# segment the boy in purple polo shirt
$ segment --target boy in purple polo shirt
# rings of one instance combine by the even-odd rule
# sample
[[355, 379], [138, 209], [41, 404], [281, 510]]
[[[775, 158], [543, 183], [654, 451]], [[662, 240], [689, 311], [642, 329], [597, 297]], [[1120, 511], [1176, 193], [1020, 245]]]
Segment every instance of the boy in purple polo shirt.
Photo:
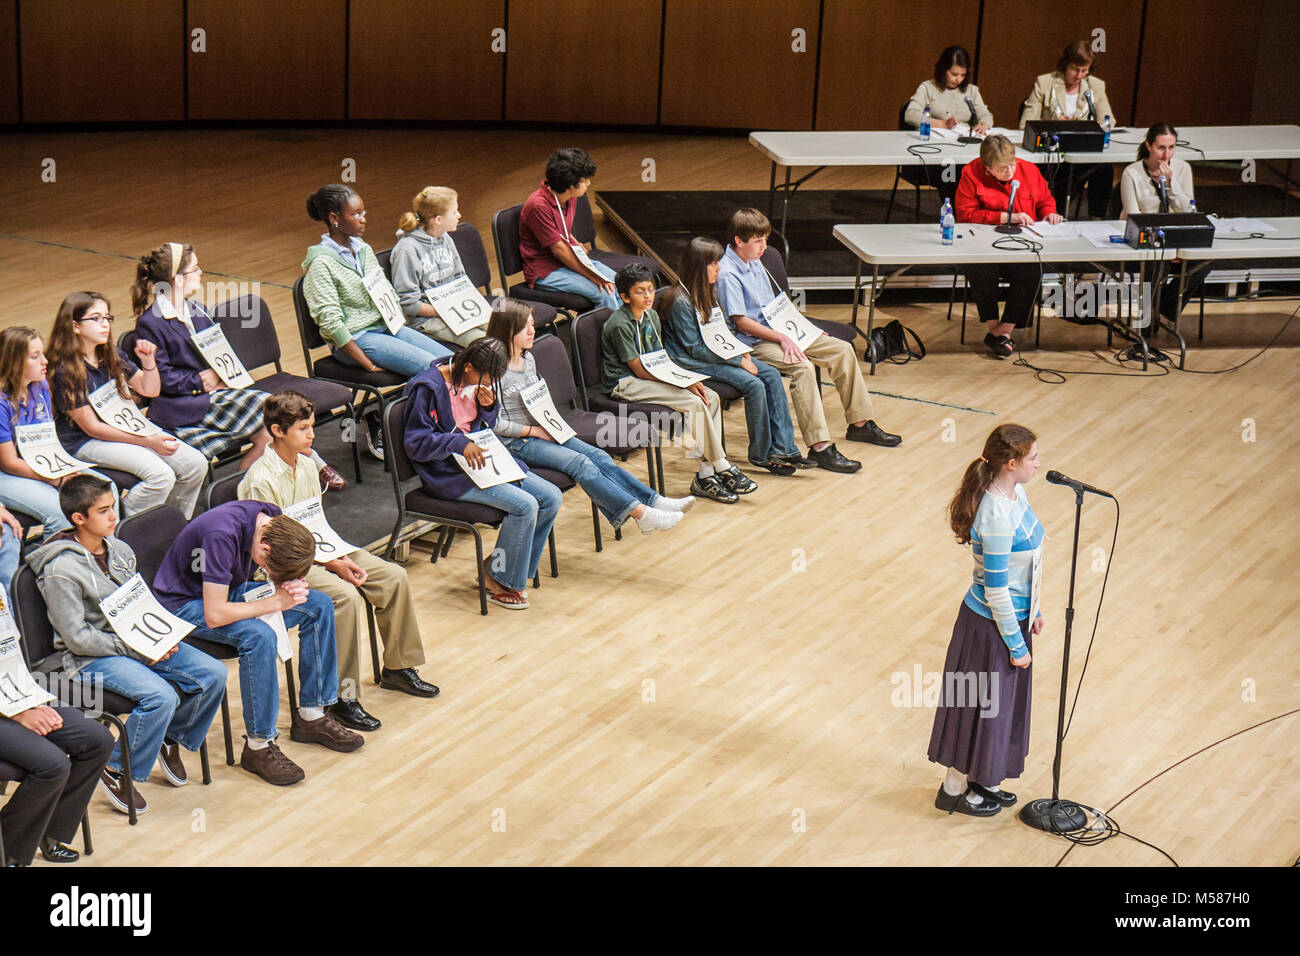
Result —
[[[341, 726], [325, 709], [338, 700], [337, 654], [333, 603], [326, 594], [309, 589], [303, 579], [315, 560], [315, 540], [309, 531], [272, 504], [238, 500], [212, 509], [189, 523], [172, 544], [155, 578], [154, 589], [160, 602], [179, 617], [212, 630], [205, 638], [235, 647], [239, 653], [241, 693], [247, 734], [240, 765], [275, 785], [287, 785], [303, 780], [305, 773], [279, 750], [275, 742], [278, 711], [277, 644], [276, 632], [261, 616], [281, 612], [286, 628], [299, 628], [299, 711], [292, 715], [291, 740], [321, 744], [337, 752], [351, 752], [363, 746], [363, 738]], [[244, 602], [243, 594], [260, 585], [252, 578], [262, 568], [276, 588], [272, 596]]]

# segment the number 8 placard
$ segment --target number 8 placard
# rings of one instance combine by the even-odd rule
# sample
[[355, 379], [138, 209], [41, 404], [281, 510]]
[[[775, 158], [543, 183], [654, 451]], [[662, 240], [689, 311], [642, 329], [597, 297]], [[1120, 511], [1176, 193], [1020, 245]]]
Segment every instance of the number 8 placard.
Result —
[[455, 336], [486, 324], [490, 318], [491, 308], [487, 301], [465, 275], [427, 291], [425, 297]]

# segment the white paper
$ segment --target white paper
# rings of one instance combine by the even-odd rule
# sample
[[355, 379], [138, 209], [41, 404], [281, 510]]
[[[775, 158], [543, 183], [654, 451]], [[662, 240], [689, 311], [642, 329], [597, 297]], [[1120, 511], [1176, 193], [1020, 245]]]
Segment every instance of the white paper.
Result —
[[661, 349], [639, 355], [643, 368], [655, 378], [668, 384], [684, 388], [688, 387], [692, 384], [706, 380], [708, 376], [685, 369], [675, 364], [664, 349]]
[[600, 274], [585, 248], [581, 243], [571, 241], [570, 246], [574, 254], [582, 265], [599, 275]]
[[771, 328], [794, 339], [800, 350], [806, 349], [823, 333], [798, 311], [786, 293], [783, 292], [762, 308], [762, 313]]
[[1104, 222], [1080, 222], [1074, 224], [1080, 236], [1088, 240], [1096, 248], [1112, 248], [1115, 244], [1109, 238], [1113, 235], [1123, 235], [1124, 229], [1124, 224], [1116, 225]]
[[321, 497], [317, 496], [283, 508], [282, 513], [304, 525], [312, 534], [316, 542], [316, 560], [322, 564], [355, 552], [357, 548], [345, 542], [329, 524], [324, 514]]
[[100, 602], [100, 607], [114, 631], [129, 646], [150, 661], [157, 661], [193, 630], [194, 625], [172, 614], [158, 602], [141, 575], [138, 573]]
[[459, 335], [468, 330], [486, 325], [490, 318], [491, 306], [466, 275], [426, 291], [424, 296], [453, 334]]
[[480, 488], [487, 488], [514, 481], [521, 481], [525, 475], [491, 428], [478, 431], [468, 433], [467, 437], [482, 449], [485, 460], [482, 466], [473, 469], [462, 455], [453, 452], [453, 457], [461, 468], [474, 482]]
[[1032, 228], [1041, 238], [1071, 238], [1079, 235], [1079, 224], [1066, 221], [1054, 225], [1044, 221], [1040, 221], [1033, 224]]
[[[293, 650], [288, 635], [283, 615], [280, 611], [274, 611], [257, 617], [261, 620], [271, 626], [276, 635], [277, 645], [277, 653], [282, 661], [292, 660]], [[242, 598], [246, 603], [274, 596], [275, 587], [272, 583], [268, 582], [246, 592]]]
[[376, 268], [363, 276], [363, 282], [368, 294], [379, 313], [390, 333], [395, 335], [406, 323], [396, 293], [380, 268]]
[[[1216, 234], [1223, 232], [1248, 233], [1259, 232], [1264, 233], [1277, 231], [1276, 227], [1259, 219], [1251, 218], [1216, 218], [1211, 220], [1214, 224]], [[1221, 230], [1221, 224], [1226, 224]]]
[[215, 324], [209, 328], [192, 335], [192, 342], [209, 365], [217, 374], [227, 388], [245, 388], [253, 385], [253, 380], [228, 342], [220, 325]]
[[726, 359], [750, 352], [751, 348], [736, 338], [727, 324], [720, 308], [716, 306], [711, 310], [708, 320], [700, 325], [702, 338], [707, 348], [721, 358]]
[[64, 450], [58, 440], [54, 422], [14, 426], [14, 440], [20, 456], [38, 474], [47, 479], [56, 479], [93, 467], [88, 463], [78, 460]]
[[53, 696], [34, 681], [26, 665], [20, 644], [19, 633], [7, 607], [3, 606], [3, 598], [0, 594], [0, 713], [9, 718], [31, 708], [54, 700]]
[[109, 381], [89, 394], [89, 403], [97, 416], [106, 424], [123, 431], [137, 435], [146, 436], [161, 433], [162, 429], [145, 417], [142, 411], [133, 403], [122, 398], [114, 382]]
[[1032, 560], [1031, 585], [1029, 618], [1031, 625], [1039, 614], [1041, 602], [1041, 589], [1043, 562], [1043, 547], [1040, 543], [1040, 547], [1034, 552]]
[[530, 415], [538, 425], [546, 429], [557, 442], [562, 444], [575, 435], [575, 431], [559, 413], [549, 392], [548, 386], [544, 379], [540, 379], [536, 383], [520, 390], [519, 395], [527, 408]]

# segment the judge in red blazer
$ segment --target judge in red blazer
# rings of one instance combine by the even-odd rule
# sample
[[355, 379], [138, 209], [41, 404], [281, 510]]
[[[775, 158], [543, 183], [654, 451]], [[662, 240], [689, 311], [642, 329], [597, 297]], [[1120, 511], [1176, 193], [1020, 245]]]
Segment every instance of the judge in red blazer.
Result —
[[[995, 225], [1008, 223], [1008, 207], [1012, 182], [1019, 182], [1010, 216], [1010, 223], [1025, 226], [1044, 220], [1055, 225], [1062, 220], [1046, 182], [1035, 164], [1017, 159], [1014, 145], [1003, 135], [991, 135], [981, 144], [979, 160], [966, 164], [955, 196], [955, 218], [960, 222]], [[965, 267], [966, 277], [982, 321], [989, 326], [983, 343], [997, 356], [1009, 356], [1013, 350], [1011, 330], [1028, 326], [1041, 280], [1041, 267], [1036, 263], [980, 264]], [[1006, 278], [1009, 284], [1006, 304], [1000, 322], [998, 312], [998, 278]]]

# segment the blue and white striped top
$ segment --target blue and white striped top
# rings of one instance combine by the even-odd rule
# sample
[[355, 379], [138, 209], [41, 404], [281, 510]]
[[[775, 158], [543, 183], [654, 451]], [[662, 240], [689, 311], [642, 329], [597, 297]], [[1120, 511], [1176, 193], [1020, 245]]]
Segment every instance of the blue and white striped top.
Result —
[[986, 618], [993, 620], [1013, 657], [1022, 657], [1027, 651], [1018, 622], [1030, 613], [1033, 563], [1042, 546], [1045, 531], [1030, 506], [1022, 486], [1016, 484], [1016, 501], [1010, 501], [986, 490], [971, 529], [971, 541], [974, 560], [973, 582], [964, 599], [966, 605]]

